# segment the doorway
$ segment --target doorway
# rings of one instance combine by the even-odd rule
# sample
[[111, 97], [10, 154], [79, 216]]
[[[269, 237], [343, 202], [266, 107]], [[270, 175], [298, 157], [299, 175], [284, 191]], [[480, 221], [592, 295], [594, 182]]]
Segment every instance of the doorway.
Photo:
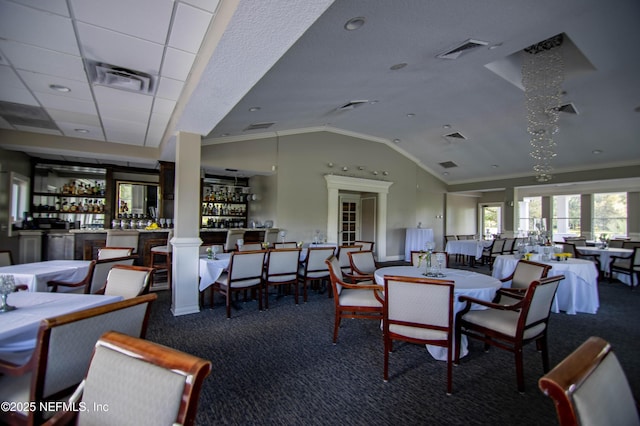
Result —
[[361, 216], [360, 207], [360, 197], [356, 195], [340, 195], [340, 202], [339, 225], [338, 235], [339, 233], [339, 245], [351, 245], [356, 241], [360, 239], [360, 220]]
[[502, 212], [503, 208], [502, 203], [496, 203], [494, 204], [482, 204], [480, 210], [480, 228], [481, 232], [484, 236], [484, 239], [492, 239], [494, 235], [502, 234]]

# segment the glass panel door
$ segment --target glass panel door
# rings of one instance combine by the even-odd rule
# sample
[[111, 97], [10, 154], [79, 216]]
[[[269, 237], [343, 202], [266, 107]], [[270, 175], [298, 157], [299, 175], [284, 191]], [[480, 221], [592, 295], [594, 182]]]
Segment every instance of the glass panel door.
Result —
[[482, 205], [481, 214], [481, 229], [485, 239], [492, 239], [494, 235], [502, 234], [502, 205]]
[[339, 245], [347, 245], [352, 244], [359, 239], [360, 227], [360, 202], [359, 198], [342, 196], [340, 198], [340, 210], [339, 233]]

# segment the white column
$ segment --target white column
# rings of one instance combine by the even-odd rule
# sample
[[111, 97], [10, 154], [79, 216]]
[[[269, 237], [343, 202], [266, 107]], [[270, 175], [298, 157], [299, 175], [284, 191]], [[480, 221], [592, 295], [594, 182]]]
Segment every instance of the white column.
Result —
[[200, 222], [199, 210], [200, 200], [200, 175], [201, 141], [200, 135], [189, 133], [181, 132], [177, 134], [176, 145], [174, 233], [171, 243], [173, 247], [172, 260], [172, 305], [171, 309], [174, 316], [199, 312], [199, 247], [203, 241], [199, 238]]
[[386, 230], [387, 216], [387, 192], [379, 192], [377, 195], [377, 211], [376, 218], [377, 222], [376, 226], [379, 231], [376, 235], [376, 256], [377, 260], [382, 262], [386, 261], [386, 244], [387, 234]]
[[328, 242], [336, 242], [340, 244], [338, 232], [338, 228], [339, 202], [339, 188], [328, 187], [328, 209], [327, 228], [326, 233]]

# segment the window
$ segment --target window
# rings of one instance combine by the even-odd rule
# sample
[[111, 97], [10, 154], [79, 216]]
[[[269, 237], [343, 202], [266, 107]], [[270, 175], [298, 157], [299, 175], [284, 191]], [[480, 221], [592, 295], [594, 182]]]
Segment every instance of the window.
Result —
[[606, 233], [609, 238], [618, 237], [622, 237], [627, 235], [627, 193], [603, 193], [601, 194], [593, 194], [593, 234], [595, 238]]
[[10, 172], [10, 183], [11, 185], [9, 211], [9, 236], [11, 236], [13, 228], [23, 228], [23, 215], [29, 211], [29, 186], [30, 182], [29, 178], [23, 176], [16, 173]]
[[536, 225], [542, 218], [542, 197], [524, 197], [522, 202], [519, 202], [519, 215], [518, 236], [527, 236], [530, 231], [536, 231], [537, 229]]
[[552, 232], [554, 241], [562, 241], [564, 237], [573, 237], [581, 235], [581, 217], [580, 213], [581, 205], [581, 196], [578, 194], [574, 195], [566, 195], [554, 196], [552, 199], [553, 218], [552, 219]]

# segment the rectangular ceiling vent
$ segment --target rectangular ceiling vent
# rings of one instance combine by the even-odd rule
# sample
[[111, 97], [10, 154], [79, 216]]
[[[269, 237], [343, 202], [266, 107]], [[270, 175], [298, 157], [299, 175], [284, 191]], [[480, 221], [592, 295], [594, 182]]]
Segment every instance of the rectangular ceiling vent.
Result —
[[55, 123], [51, 119], [46, 111], [42, 108], [30, 105], [7, 102], [0, 102], [0, 116], [10, 124], [14, 126], [26, 126], [36, 128], [55, 130], [59, 130]]
[[363, 105], [369, 102], [368, 100], [353, 100], [343, 105], [338, 107], [337, 110], [340, 111], [351, 110]]
[[438, 58], [443, 59], [456, 59], [464, 53], [467, 53], [476, 48], [488, 45], [488, 42], [481, 41], [477, 40], [469, 39], [459, 45], [447, 51], [437, 55]]
[[562, 105], [558, 108], [559, 113], [560, 112], [564, 112], [564, 113], [577, 115], [579, 113], [578, 112], [573, 103], [570, 103]]
[[128, 69], [104, 63], [88, 61], [87, 67], [90, 77], [92, 83], [116, 89], [123, 90], [145, 94], [153, 94], [155, 86], [153, 78], [151, 75], [138, 71]]
[[465, 136], [458, 132], [454, 132], [443, 136], [446, 138], [451, 139], [461, 140], [465, 140], [467, 139]]
[[251, 124], [247, 127], [244, 130], [244, 131], [268, 129], [269, 128], [275, 124], [274, 122], [264, 122], [260, 123], [257, 123]]
[[439, 163], [439, 165], [446, 169], [458, 167], [458, 165], [451, 161], [447, 161], [445, 162]]

